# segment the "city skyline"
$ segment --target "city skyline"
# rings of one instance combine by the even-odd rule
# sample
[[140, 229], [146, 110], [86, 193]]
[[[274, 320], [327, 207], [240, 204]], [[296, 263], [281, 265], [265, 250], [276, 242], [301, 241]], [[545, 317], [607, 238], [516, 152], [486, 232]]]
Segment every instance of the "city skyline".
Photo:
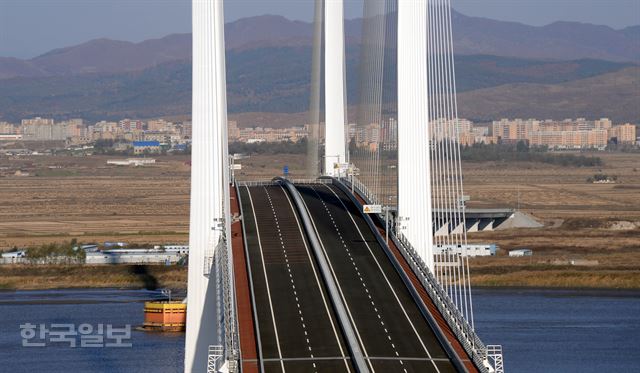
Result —
[[[442, 118], [433, 120], [431, 137], [437, 142], [455, 137], [461, 146], [470, 146], [477, 144], [516, 144], [521, 141], [535, 147], [547, 147], [551, 149], [594, 149], [603, 150], [610, 144], [638, 145], [637, 124], [619, 122], [615, 123], [608, 118], [589, 120], [582, 118], [558, 120], [528, 118], [501, 119], [486, 123], [476, 123], [463, 117], [455, 120]], [[159, 144], [185, 146], [191, 142], [191, 121], [174, 122], [163, 118], [145, 120], [124, 118], [118, 121], [101, 121], [94, 123], [87, 122], [80, 118], [58, 121], [51, 118], [34, 117], [21, 120], [19, 125], [0, 121], [0, 141], [30, 140], [34, 141], [66, 141], [69, 146], [92, 143], [102, 140], [110, 140], [115, 143], [157, 142], [156, 151], [160, 151]], [[228, 139], [233, 142], [254, 143], [297, 142], [310, 134], [308, 123], [284, 128], [273, 128], [263, 124], [239, 126], [236, 120], [228, 120]], [[360, 148], [367, 148], [373, 151], [398, 149], [398, 128], [396, 119], [390, 116], [379, 123], [362, 124], [350, 123], [346, 124], [349, 142]], [[325, 123], [320, 123], [318, 138], [321, 143], [325, 140]]]

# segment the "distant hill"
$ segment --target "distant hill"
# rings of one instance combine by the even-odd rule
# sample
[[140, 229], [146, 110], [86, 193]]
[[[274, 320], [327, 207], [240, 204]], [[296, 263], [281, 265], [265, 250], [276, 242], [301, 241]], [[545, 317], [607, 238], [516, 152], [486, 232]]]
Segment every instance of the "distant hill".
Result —
[[483, 18], [466, 16], [459, 13], [453, 13], [454, 46], [457, 53], [464, 54], [486, 54], [524, 58], [551, 59], [575, 59], [586, 58], [616, 61], [629, 61], [640, 62], [640, 40], [638, 34], [640, 27], [636, 26], [620, 30], [615, 30], [609, 27], [575, 22], [556, 22], [546, 26], [538, 27], [525, 25], [519, 23], [499, 21]]
[[[60, 76], [5, 79], [0, 86], [0, 120], [18, 121], [22, 118], [38, 115], [60, 118], [81, 117], [91, 121], [102, 119], [116, 119], [128, 116], [144, 118], [165, 115], [188, 114], [190, 110], [191, 88], [191, 61], [175, 61], [138, 71]], [[291, 46], [254, 49], [228, 50], [227, 55], [228, 105], [230, 113], [255, 112], [283, 113], [305, 111], [308, 107], [311, 48], [304, 46]], [[458, 56], [456, 63], [458, 92], [462, 92], [516, 83], [556, 84], [596, 76], [626, 68], [629, 64], [590, 60], [564, 61], [551, 61], [528, 60], [491, 56]], [[348, 101], [351, 106], [358, 101], [358, 48], [349, 46], [347, 53]], [[389, 80], [389, 90], [396, 83]]]
[[[541, 28], [468, 16], [453, 12], [457, 86], [460, 93], [461, 113], [475, 119], [489, 119], [505, 116], [561, 117], [568, 116], [609, 116], [615, 120], [640, 120], [632, 101], [640, 102], [640, 86], [626, 83], [638, 81], [636, 65], [640, 62], [640, 25], [616, 31], [608, 27], [561, 21]], [[0, 58], [0, 120], [17, 121], [23, 118], [38, 115], [58, 118], [82, 117], [90, 121], [128, 117], [146, 118], [189, 114], [191, 95], [191, 34], [176, 34], [137, 43], [100, 39], [74, 46], [54, 50], [32, 59]], [[267, 15], [237, 20], [226, 25], [228, 99], [229, 113], [252, 113], [241, 117], [248, 122], [266, 120], [276, 123], [298, 121], [308, 105], [312, 30], [311, 23], [289, 20], [280, 16]], [[362, 19], [345, 21], [347, 40], [347, 89], [349, 106], [357, 102], [359, 44]], [[281, 118], [272, 113], [289, 113]], [[396, 83], [388, 80], [389, 88]]]
[[533, 84], [529, 83], [511, 84], [466, 92], [459, 95], [460, 116], [476, 120], [487, 120], [512, 117], [533, 118], [548, 118], [557, 119], [583, 117], [590, 118], [608, 117], [618, 122], [640, 123], [640, 67], [632, 67], [615, 72], [561, 84]]
[[[454, 44], [456, 53], [466, 55], [491, 55], [529, 59], [552, 59], [561, 60], [594, 59], [623, 62], [640, 62], [640, 26], [617, 30], [608, 27], [572, 22], [559, 22], [540, 27], [467, 16], [454, 11], [453, 16]], [[109, 73], [138, 71], [165, 63], [191, 59], [191, 34], [174, 34], [165, 37], [136, 43], [106, 39], [93, 40], [79, 45], [56, 49], [37, 57], [27, 60], [0, 57], [0, 79], [19, 77], [36, 77], [96, 73]], [[237, 20], [226, 25], [226, 45], [229, 50], [261, 49], [267, 47], [293, 47], [310, 46], [312, 38], [312, 25], [306, 22], [292, 21], [280, 16], [266, 15]], [[362, 18], [345, 21], [347, 43], [351, 45], [358, 43], [362, 28]]]

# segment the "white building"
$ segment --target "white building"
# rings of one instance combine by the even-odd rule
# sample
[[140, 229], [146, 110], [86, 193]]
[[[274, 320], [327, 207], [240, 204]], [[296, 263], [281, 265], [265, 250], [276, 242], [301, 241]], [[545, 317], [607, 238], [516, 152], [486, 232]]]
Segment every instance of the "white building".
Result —
[[85, 263], [88, 264], [177, 264], [186, 254], [184, 250], [176, 249], [114, 249], [94, 252], [87, 252]]
[[107, 160], [107, 164], [109, 165], [124, 166], [141, 166], [149, 164], [153, 164], [157, 161], [156, 160], [151, 158], [128, 158], [130, 159], [111, 160]]
[[509, 256], [512, 257], [517, 257], [532, 256], [533, 253], [532, 250], [528, 249], [515, 249], [517, 250], [513, 250], [509, 251]]
[[20, 251], [6, 252], [1, 254], [0, 257], [0, 264], [5, 264], [22, 263], [25, 261], [26, 253], [24, 250], [18, 250]]
[[464, 245], [437, 245], [434, 249], [434, 255], [444, 254], [448, 253], [453, 254], [460, 254], [464, 256], [472, 257], [485, 256], [495, 256], [498, 248], [495, 244], [468, 244]]

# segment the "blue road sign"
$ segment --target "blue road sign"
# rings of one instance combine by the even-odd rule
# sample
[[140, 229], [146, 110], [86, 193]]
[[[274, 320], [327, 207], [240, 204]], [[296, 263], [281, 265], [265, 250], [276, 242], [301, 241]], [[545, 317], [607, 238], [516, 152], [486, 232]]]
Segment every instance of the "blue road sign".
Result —
[[285, 165], [283, 168], [283, 173], [286, 177], [287, 176], [289, 172], [289, 168], [288, 165]]

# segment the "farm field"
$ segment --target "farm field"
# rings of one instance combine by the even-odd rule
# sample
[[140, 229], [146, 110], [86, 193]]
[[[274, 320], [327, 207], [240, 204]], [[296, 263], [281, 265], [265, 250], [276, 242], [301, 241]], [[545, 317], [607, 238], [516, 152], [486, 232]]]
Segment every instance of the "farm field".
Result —
[[[471, 197], [469, 207], [486, 207], [517, 208], [532, 215], [545, 224], [544, 228], [473, 233], [468, 236], [471, 242], [495, 243], [501, 248], [498, 257], [471, 260], [473, 282], [477, 285], [496, 286], [608, 287], [640, 288], [640, 154], [608, 153], [593, 153], [604, 160], [602, 167], [565, 167], [536, 163], [503, 164], [492, 162], [465, 162], [463, 168], [465, 193]], [[157, 156], [157, 164], [140, 167], [107, 166], [106, 160], [123, 157], [103, 156], [76, 157], [68, 156], [33, 156], [9, 158], [2, 156], [0, 163], [0, 250], [66, 241], [76, 238], [81, 242], [121, 241], [135, 243], [185, 243], [188, 239], [190, 165], [188, 156]], [[283, 165], [289, 166], [291, 178], [304, 177], [304, 155], [279, 154], [275, 155], [256, 155], [241, 161], [243, 166], [236, 176], [244, 180], [267, 179], [281, 174]], [[617, 177], [616, 184], [592, 184], [585, 180], [598, 172]], [[535, 254], [529, 258], [509, 258], [505, 253], [513, 248], [531, 248]], [[588, 260], [591, 265], [573, 266], [568, 263], [572, 260]], [[17, 170], [29, 176], [15, 176]]]

